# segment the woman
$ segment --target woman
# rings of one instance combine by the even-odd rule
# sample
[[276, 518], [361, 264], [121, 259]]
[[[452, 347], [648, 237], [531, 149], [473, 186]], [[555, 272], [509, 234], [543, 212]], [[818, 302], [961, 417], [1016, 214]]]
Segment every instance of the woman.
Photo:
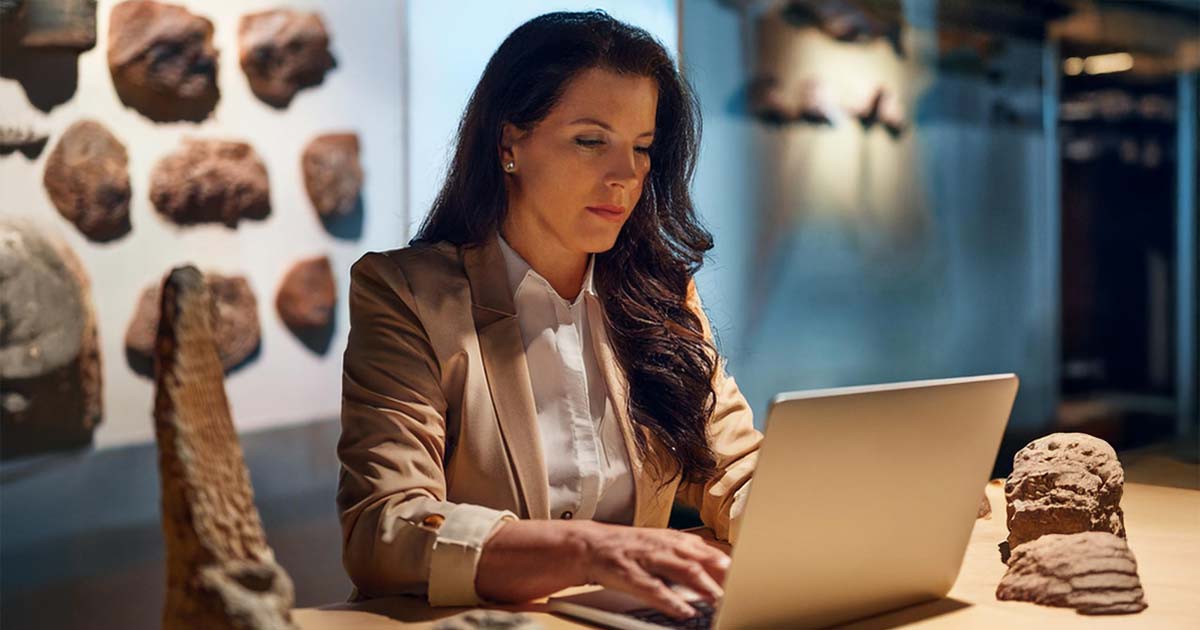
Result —
[[339, 493], [345, 566], [362, 597], [425, 592], [432, 605], [525, 601], [577, 584], [597, 583], [635, 594], [669, 614], [687, 618], [695, 612], [668, 584], [683, 584], [715, 603], [729, 558], [690, 534], [664, 529], [674, 500], [695, 507], [720, 539], [733, 537], [761, 440], [743, 396], [721, 366], [692, 279], [712, 238], [696, 221], [688, 190], [698, 143], [697, 104], [663, 47], [648, 34], [599, 12], [547, 14], [514, 30], [493, 55], [466, 109], [446, 182], [412, 247], [364, 256], [351, 269], [351, 329], [345, 356]]

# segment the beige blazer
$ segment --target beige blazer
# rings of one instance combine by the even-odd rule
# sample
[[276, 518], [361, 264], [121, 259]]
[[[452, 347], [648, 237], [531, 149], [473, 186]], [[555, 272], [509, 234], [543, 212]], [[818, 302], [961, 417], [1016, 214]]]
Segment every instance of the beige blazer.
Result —
[[[351, 267], [350, 330], [344, 359], [341, 437], [337, 446], [341, 465], [337, 498], [343, 535], [343, 563], [356, 589], [355, 598], [405, 593], [426, 595], [433, 606], [479, 603], [474, 587], [475, 569], [482, 543], [501, 520], [519, 518], [550, 519], [547, 476], [524, 349], [498, 240], [494, 233], [482, 246], [458, 247], [446, 242], [366, 254]], [[708, 430], [719, 473], [704, 485], [674, 481], [663, 486], [663, 475], [655, 465], [659, 447], [647, 459], [639, 456], [626, 406], [627, 384], [604, 334], [593, 335], [598, 361], [621, 426], [635, 477], [635, 526], [665, 527], [674, 501], [697, 508], [704, 523], [723, 539], [730, 538], [731, 517], [738, 514], [754, 468], [762, 435], [753, 427], [751, 410], [733, 379], [720, 369], [715, 380], [716, 406]], [[710, 327], [692, 283], [687, 298], [711, 339]], [[605, 322], [602, 309], [592, 304], [588, 319]]]

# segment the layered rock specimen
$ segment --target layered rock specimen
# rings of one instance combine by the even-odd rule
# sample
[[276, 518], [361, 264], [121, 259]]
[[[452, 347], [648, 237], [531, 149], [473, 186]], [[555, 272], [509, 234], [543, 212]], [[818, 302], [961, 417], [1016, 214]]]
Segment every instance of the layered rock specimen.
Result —
[[278, 9], [249, 14], [241, 18], [238, 31], [240, 64], [247, 77], [252, 92], [263, 101], [275, 107], [286, 107], [300, 89], [320, 84], [328, 70], [336, 65], [329, 51], [329, 37], [320, 15], [285, 9]]
[[302, 169], [307, 193], [322, 221], [329, 221], [349, 214], [357, 208], [363, 180], [363, 172], [359, 160], [359, 140], [355, 133], [333, 133], [318, 136], [307, 144], [302, 154]]
[[[257, 310], [257, 300], [245, 276], [227, 276], [215, 273], [205, 274], [206, 284], [211, 295], [216, 317], [214, 325], [214, 338], [221, 364], [225, 372], [230, 372], [247, 362], [258, 349], [261, 341], [261, 333]], [[149, 376], [153, 374], [154, 341], [159, 328], [159, 307], [161, 299], [161, 287], [158, 283], [144, 288], [128, 326], [125, 338], [126, 352], [131, 366], [136, 372]]]
[[1125, 533], [1120, 502], [1123, 490], [1124, 474], [1115, 452], [1104, 440], [1080, 433], [1056, 433], [1031, 442], [1014, 456], [1014, 468], [1005, 485], [1009, 549], [1015, 552], [1017, 546], [1047, 534], [1069, 534], [1091, 531], [1109, 532], [1123, 538]]
[[82, 51], [94, 48], [96, 41], [96, 0], [4, 0], [0, 5], [0, 20], [6, 28], [5, 36], [15, 36], [17, 45], [28, 48], [50, 48]]
[[998, 585], [997, 599], [1026, 601], [1044, 605], [1075, 608], [1079, 613], [1091, 615], [1135, 613], [1147, 608], [1137, 570], [1137, 563], [1125, 540], [1108, 532], [1085, 532], [1071, 535], [1049, 534], [1013, 548], [1008, 571]]
[[79, 261], [64, 243], [25, 223], [0, 220], [0, 322], [0, 459], [84, 446], [91, 442], [93, 431], [102, 419], [102, 367], [95, 312], [92, 304], [89, 281]]
[[326, 255], [299, 261], [287, 272], [276, 297], [276, 307], [281, 318], [288, 327], [294, 331], [322, 328], [331, 324], [336, 298], [335, 286], [331, 262]]
[[59, 140], [47, 160], [43, 183], [51, 200], [62, 216], [73, 223], [85, 236], [96, 241], [107, 241], [121, 237], [130, 231], [129, 209], [131, 194], [127, 152], [123, 144], [98, 122], [90, 120], [80, 120], [71, 125]]
[[107, 60], [117, 93], [124, 103], [155, 121], [200, 121], [208, 117], [220, 97], [217, 82], [218, 52], [212, 43], [213, 25], [207, 18], [193, 14], [181, 6], [145, 0], [126, 0], [111, 9]]
[[162, 158], [153, 169], [150, 180], [150, 198], [157, 211], [175, 223], [188, 224], [219, 222], [234, 228], [241, 219], [263, 219], [270, 214], [270, 196], [267, 170], [254, 149], [244, 142], [189, 138], [184, 140], [180, 149]]
[[267, 544], [223, 386], [222, 364], [215, 337], [218, 325], [213, 316], [221, 304], [209, 292], [210, 283], [192, 266], [174, 269], [163, 283], [156, 351], [157, 370], [154, 416], [162, 491], [162, 522], [167, 555], [167, 593], [162, 626], [166, 629], [198, 628], [295, 629], [290, 613], [294, 597], [293, 584]]

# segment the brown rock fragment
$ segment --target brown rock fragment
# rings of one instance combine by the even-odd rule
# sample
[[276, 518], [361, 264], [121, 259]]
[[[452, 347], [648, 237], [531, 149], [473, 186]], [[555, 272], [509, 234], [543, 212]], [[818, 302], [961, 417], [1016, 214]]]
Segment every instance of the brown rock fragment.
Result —
[[332, 133], [318, 136], [308, 143], [303, 152], [302, 167], [307, 193], [321, 219], [328, 220], [348, 215], [357, 207], [364, 175], [359, 160], [359, 140], [355, 133]]
[[280, 316], [287, 326], [294, 330], [326, 327], [331, 323], [336, 297], [334, 280], [331, 262], [326, 255], [299, 261], [288, 271], [276, 296], [276, 306]]
[[1005, 483], [1009, 548], [1015, 553], [1018, 546], [1046, 534], [1069, 534], [1091, 531], [1109, 532], [1123, 538], [1125, 533], [1120, 502], [1123, 491], [1124, 472], [1112, 447], [1105, 441], [1083, 433], [1055, 433], [1031, 442], [1015, 455], [1013, 471]]
[[94, 429], [101, 421], [103, 412], [101, 359], [96, 318], [90, 293], [90, 283], [82, 266], [66, 244], [23, 222], [0, 221], [0, 324], [0, 455], [0, 459], [86, 446], [91, 442]]
[[1013, 549], [1008, 570], [998, 586], [996, 595], [999, 600], [1027, 601], [1043, 605], [1075, 608], [1081, 614], [1123, 614], [1139, 612], [1147, 607], [1137, 570], [1136, 560], [1124, 539], [1107, 532], [1087, 532], [1067, 535], [1049, 534]]
[[44, 185], [51, 200], [62, 216], [73, 223], [87, 237], [96, 241], [110, 241], [130, 232], [129, 208], [131, 193], [127, 153], [123, 144], [98, 122], [90, 120], [82, 120], [71, 124], [48, 157], [43, 180]]
[[286, 107], [300, 89], [321, 84], [326, 72], [336, 64], [329, 50], [329, 37], [319, 13], [305, 13], [288, 9], [278, 9], [244, 15], [239, 22], [239, 59], [254, 94], [263, 101], [275, 107]]
[[[262, 340], [257, 312], [257, 300], [245, 276], [227, 276], [210, 272], [204, 276], [216, 310], [215, 339], [222, 366], [227, 374], [243, 365], [257, 350]], [[149, 376], [153, 375], [154, 342], [159, 326], [159, 311], [161, 299], [161, 287], [156, 283], [143, 290], [127, 329], [125, 340], [127, 357], [136, 372]]]
[[210, 295], [208, 279], [191, 266], [174, 269], [164, 283], [156, 348], [157, 371], [154, 416], [162, 493], [162, 520], [167, 556], [167, 593], [162, 625], [166, 629], [189, 628], [294, 629], [290, 613], [294, 597], [293, 584], [267, 544], [223, 386], [222, 365], [215, 336], [218, 325], [213, 315], [220, 310], [220, 300]]
[[181, 6], [145, 0], [128, 0], [115, 6], [111, 11], [107, 60], [117, 93], [123, 102], [155, 121], [203, 120], [209, 116], [219, 98], [217, 82], [218, 54], [212, 43], [213, 26], [209, 19], [193, 14]]
[[157, 211], [175, 223], [186, 224], [220, 222], [235, 228], [242, 218], [263, 219], [271, 213], [268, 176], [265, 166], [251, 146], [243, 142], [189, 138], [184, 140], [179, 150], [162, 158], [151, 172], [150, 198]]

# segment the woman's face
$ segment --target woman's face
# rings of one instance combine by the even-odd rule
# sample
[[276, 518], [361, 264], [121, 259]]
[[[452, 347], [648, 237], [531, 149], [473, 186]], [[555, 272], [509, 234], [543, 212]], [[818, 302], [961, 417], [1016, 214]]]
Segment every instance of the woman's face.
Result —
[[596, 68], [583, 71], [568, 83], [560, 99], [544, 119], [527, 132], [505, 123], [501, 145], [501, 164], [513, 161], [516, 169], [507, 176], [508, 227], [533, 232], [523, 236], [558, 241], [553, 244], [573, 253], [595, 253], [610, 249], [641, 195], [643, 184], [651, 166], [649, 152], [655, 127], [658, 92], [656, 81], [648, 77], [617, 74], [608, 70]]

